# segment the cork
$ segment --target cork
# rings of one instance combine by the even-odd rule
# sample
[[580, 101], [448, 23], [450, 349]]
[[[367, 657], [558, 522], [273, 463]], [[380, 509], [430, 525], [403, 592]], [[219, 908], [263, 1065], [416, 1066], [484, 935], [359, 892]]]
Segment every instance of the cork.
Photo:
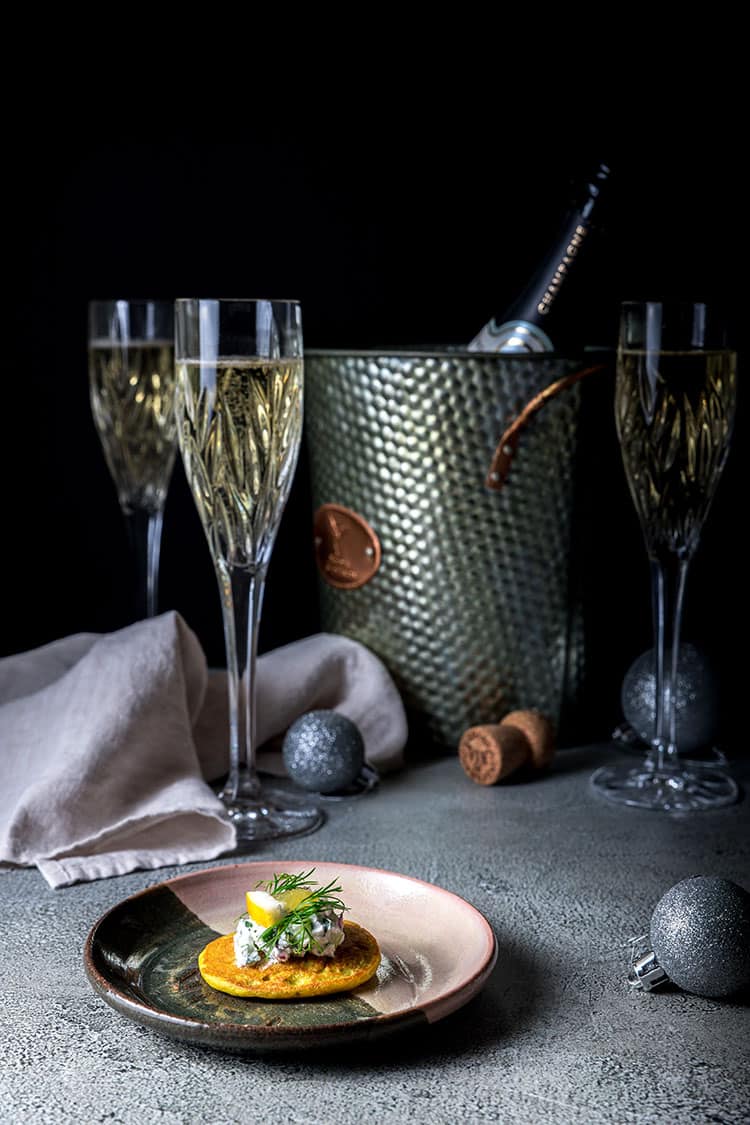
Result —
[[535, 770], [544, 769], [554, 756], [554, 729], [550, 721], [536, 711], [515, 711], [506, 716], [500, 724], [486, 724], [469, 728], [461, 738], [459, 746], [459, 759], [467, 775], [478, 784], [493, 786], [526, 764]]
[[549, 765], [554, 755], [555, 749], [555, 734], [554, 727], [550, 720], [540, 713], [532, 710], [517, 710], [506, 715], [500, 724], [504, 731], [510, 728], [521, 731], [527, 740], [529, 751], [529, 764], [536, 770], [543, 769]]

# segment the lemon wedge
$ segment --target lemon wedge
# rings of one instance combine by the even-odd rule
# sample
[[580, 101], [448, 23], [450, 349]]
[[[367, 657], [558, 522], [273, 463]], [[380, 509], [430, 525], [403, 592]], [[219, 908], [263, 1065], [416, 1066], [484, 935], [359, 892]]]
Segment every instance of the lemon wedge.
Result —
[[252, 921], [265, 929], [271, 927], [283, 917], [289, 910], [284, 903], [275, 898], [267, 892], [260, 890], [246, 892], [246, 902], [247, 912]]
[[281, 893], [278, 897], [278, 901], [283, 902], [285, 914], [295, 909], [302, 901], [310, 895], [311, 891], [308, 887]]

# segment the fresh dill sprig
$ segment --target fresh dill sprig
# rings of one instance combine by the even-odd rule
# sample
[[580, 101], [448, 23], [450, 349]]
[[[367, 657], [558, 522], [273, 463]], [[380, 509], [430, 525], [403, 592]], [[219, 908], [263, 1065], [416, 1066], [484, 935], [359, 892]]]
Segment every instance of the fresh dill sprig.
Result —
[[285, 873], [274, 875], [272, 879], [267, 882], [259, 882], [256, 886], [265, 890], [274, 897], [280, 894], [289, 892], [293, 890], [312, 888], [316, 886], [316, 882], [309, 877], [314, 873], [315, 867], [306, 872], [302, 872], [296, 875]]
[[[291, 951], [303, 955], [312, 946], [317, 944], [312, 936], [312, 919], [317, 914], [327, 912], [343, 912], [347, 907], [337, 895], [342, 889], [335, 879], [323, 887], [319, 886], [310, 878], [314, 872], [314, 868], [309, 871], [294, 875], [283, 873], [276, 875], [269, 882], [257, 884], [274, 897], [296, 890], [310, 890], [308, 894], [280, 920], [266, 929], [257, 940], [270, 951], [286, 933]], [[288, 933], [293, 927], [300, 929], [292, 935]]]

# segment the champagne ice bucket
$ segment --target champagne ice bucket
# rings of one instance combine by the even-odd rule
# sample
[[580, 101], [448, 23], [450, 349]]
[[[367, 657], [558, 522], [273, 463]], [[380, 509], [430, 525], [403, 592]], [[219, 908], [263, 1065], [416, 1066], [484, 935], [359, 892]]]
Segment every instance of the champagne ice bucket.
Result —
[[354, 573], [372, 576], [354, 589], [332, 585], [322, 566], [320, 581], [322, 627], [360, 641], [381, 657], [400, 689], [410, 720], [411, 748], [455, 750], [463, 730], [474, 724], [497, 721], [515, 708], [537, 708], [558, 725], [564, 708], [575, 703], [585, 669], [580, 605], [572, 595], [573, 474], [580, 400], [578, 386], [552, 400], [524, 432], [505, 487], [498, 493], [484, 487], [500, 434], [532, 397], [555, 381], [581, 369], [581, 361], [549, 355], [519, 356], [461, 351], [312, 351], [305, 354], [307, 448], [314, 508], [331, 504], [352, 510], [376, 535], [349, 549], [367, 551], [366, 561], [347, 556]]

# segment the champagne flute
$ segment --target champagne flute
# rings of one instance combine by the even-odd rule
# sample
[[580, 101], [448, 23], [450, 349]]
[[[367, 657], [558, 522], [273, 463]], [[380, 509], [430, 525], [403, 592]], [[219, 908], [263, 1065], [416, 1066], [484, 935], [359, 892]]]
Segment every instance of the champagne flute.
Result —
[[310, 833], [324, 821], [319, 808], [277, 805], [262, 789], [256, 770], [255, 721], [255, 671], [258, 630], [266, 575], [274, 541], [292, 483], [301, 440], [303, 397], [303, 347], [300, 305], [291, 301], [186, 299], [176, 301], [176, 412], [179, 444], [186, 474], [213, 558], [221, 597], [227, 661], [230, 723], [230, 771], [220, 795], [235, 826], [239, 850], [252, 842]]
[[158, 574], [164, 506], [176, 453], [176, 428], [173, 411], [174, 373], [173, 308], [172, 302], [116, 300], [89, 302], [89, 384], [93, 417], [126, 521], [137, 568], [135, 618], [154, 617], [157, 611]]
[[595, 790], [609, 800], [650, 809], [685, 811], [720, 807], [736, 800], [738, 787], [723, 770], [681, 761], [676, 740], [675, 696], [681, 621], [687, 571], [727, 457], [736, 406], [736, 354], [727, 347], [725, 328], [713, 309], [702, 302], [626, 302], [621, 309], [615, 400], [616, 424], [628, 485], [642, 527], [651, 570], [655, 650], [655, 729], [644, 763], [638, 767], [602, 767], [591, 778]]

